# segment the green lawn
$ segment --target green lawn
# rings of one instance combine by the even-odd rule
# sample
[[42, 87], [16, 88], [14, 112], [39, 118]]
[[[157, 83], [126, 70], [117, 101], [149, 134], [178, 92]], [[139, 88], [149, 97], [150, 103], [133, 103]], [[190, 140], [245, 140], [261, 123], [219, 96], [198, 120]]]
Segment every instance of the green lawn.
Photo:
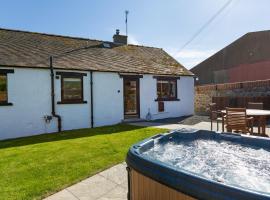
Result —
[[133, 144], [143, 139], [161, 132], [167, 131], [162, 129], [139, 127], [128, 125], [117, 125], [90, 129], [86, 129], [36, 136], [0, 142], [0, 199], [41, 199], [51, 194], [107, 168], [120, 162], [123, 162], [129, 147]]

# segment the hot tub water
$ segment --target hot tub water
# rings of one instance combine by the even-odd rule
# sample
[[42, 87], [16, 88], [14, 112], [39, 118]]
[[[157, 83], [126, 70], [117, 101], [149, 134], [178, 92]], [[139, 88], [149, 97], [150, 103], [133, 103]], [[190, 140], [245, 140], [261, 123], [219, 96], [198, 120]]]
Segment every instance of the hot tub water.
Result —
[[160, 142], [156, 144], [151, 148], [149, 150], [142, 153], [152, 159], [160, 161], [179, 169], [188, 171], [203, 177], [230, 185], [258, 191], [265, 193], [270, 193], [270, 151], [264, 149], [246, 145], [242, 145], [224, 140], [218, 140], [198, 139], [194, 140], [184, 139], [185, 140]]

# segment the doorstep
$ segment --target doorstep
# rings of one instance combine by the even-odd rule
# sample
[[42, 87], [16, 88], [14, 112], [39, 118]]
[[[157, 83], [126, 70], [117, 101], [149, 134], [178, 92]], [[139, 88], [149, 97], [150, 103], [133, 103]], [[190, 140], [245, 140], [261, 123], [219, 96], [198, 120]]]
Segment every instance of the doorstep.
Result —
[[141, 122], [145, 122], [145, 120], [140, 118], [129, 118], [122, 120], [122, 123], [130, 123]]

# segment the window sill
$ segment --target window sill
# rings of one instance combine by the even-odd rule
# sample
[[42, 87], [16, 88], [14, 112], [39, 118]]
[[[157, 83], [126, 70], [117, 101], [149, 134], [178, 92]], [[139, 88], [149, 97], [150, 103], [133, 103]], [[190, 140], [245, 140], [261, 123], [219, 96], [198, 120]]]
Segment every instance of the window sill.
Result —
[[71, 102], [73, 101], [69, 102], [61, 101], [63, 102], [57, 102], [57, 104], [87, 104], [87, 101], [75, 101]]
[[158, 102], [159, 101], [179, 101], [181, 100], [176, 98], [172, 99], [166, 99], [158, 98], [160, 99], [156, 99], [154, 100]]
[[7, 103], [0, 103], [0, 106], [12, 106], [13, 104], [14, 103], [9, 103], [5, 102]]

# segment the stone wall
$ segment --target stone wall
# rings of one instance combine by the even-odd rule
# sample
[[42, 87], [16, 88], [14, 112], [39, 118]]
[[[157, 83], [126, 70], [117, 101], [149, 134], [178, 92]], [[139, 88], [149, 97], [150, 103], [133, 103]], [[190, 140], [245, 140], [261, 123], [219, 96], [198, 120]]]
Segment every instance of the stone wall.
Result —
[[270, 109], [270, 79], [267, 80], [257, 81], [242, 82], [222, 84], [216, 84], [197, 86], [195, 88], [195, 112], [199, 114], [206, 114], [207, 112], [208, 104], [212, 102], [216, 102], [219, 108], [221, 109], [227, 106], [241, 107], [246, 106], [248, 102], [264, 102], [264, 109]]

